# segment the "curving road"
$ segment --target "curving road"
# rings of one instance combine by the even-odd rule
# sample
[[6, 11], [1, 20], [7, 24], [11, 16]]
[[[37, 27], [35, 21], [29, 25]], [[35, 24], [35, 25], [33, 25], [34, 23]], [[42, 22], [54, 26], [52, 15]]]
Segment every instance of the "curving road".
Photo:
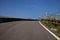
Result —
[[4, 23], [0, 23], [0, 40], [56, 40], [53, 36], [42, 27], [38, 22], [39, 21], [18, 21], [14, 22], [10, 22]]

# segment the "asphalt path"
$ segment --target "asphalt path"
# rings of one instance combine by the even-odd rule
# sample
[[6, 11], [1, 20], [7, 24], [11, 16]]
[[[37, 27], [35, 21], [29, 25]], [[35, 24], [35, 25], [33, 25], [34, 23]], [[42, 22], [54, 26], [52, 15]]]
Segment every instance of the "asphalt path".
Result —
[[56, 40], [52, 35], [41, 26], [38, 22], [39, 21], [18, 21], [14, 22], [10, 22], [4, 23], [0, 23], [0, 40]]

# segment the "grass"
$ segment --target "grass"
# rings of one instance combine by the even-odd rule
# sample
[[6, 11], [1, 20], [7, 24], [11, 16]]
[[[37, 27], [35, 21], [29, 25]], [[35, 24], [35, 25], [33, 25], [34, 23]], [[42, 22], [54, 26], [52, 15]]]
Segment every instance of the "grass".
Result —
[[56, 28], [58, 33], [60, 33], [60, 25], [55, 25], [48, 21], [42, 20], [44, 21], [41, 21], [43, 24], [50, 28]]
[[54, 28], [55, 27], [52, 23], [47, 21], [45, 21], [41, 22], [50, 28]]
[[56, 32], [60, 33], [60, 25], [58, 25], [57, 28], [58, 31]]

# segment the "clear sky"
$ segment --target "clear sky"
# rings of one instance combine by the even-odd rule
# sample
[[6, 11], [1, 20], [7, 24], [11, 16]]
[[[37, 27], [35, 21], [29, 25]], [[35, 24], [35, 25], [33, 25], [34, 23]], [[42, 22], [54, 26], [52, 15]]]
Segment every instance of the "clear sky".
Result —
[[46, 14], [46, 12], [59, 13], [60, 11], [60, 0], [0, 0], [0, 15], [3, 16], [10, 16], [14, 17], [27, 18], [37, 18], [42, 16]]

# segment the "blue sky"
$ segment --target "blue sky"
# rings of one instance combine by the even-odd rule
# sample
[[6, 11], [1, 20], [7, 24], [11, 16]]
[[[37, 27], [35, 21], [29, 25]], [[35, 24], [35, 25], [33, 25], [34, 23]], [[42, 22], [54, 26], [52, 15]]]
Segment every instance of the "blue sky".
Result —
[[23, 18], [37, 18], [42, 16], [46, 14], [46, 12], [50, 12], [55, 13], [55, 14], [60, 12], [60, 0], [0, 0], [0, 15], [3, 16], [9, 16]]

